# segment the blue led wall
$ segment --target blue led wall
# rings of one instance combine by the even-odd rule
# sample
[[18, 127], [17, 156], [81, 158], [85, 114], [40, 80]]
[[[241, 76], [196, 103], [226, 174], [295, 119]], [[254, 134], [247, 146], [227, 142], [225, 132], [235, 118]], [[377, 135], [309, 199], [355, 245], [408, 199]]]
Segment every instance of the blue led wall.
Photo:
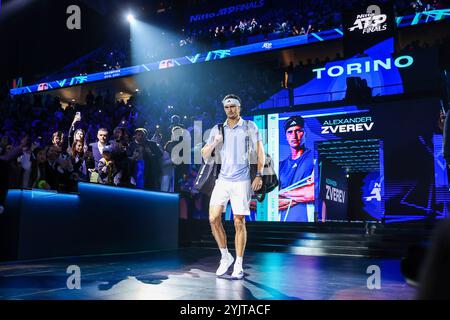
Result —
[[111, 253], [117, 253], [156, 250], [174, 249], [178, 247], [179, 194], [162, 193], [105, 186], [95, 184], [79, 183], [79, 195], [62, 194], [36, 190], [11, 190], [8, 195], [5, 212], [0, 218], [0, 225], [3, 230], [2, 237], [2, 247], [7, 250], [2, 252], [2, 260], [9, 260]]

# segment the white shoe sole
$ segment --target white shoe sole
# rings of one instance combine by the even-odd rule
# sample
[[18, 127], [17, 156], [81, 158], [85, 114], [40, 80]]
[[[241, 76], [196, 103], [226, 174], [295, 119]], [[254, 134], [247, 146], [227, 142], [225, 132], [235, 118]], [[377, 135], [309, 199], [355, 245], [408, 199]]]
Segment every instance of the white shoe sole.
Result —
[[242, 280], [244, 277], [244, 275], [237, 276], [233, 276], [232, 274], [231, 279], [236, 280]]

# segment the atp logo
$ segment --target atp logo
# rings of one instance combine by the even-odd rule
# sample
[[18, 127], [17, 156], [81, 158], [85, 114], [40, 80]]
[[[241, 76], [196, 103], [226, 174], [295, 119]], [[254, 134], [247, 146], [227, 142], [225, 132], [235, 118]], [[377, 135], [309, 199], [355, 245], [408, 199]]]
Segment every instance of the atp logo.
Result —
[[381, 201], [381, 184], [379, 183], [375, 183], [374, 188], [373, 188], [370, 196], [364, 198], [368, 202], [373, 200], [374, 199], [377, 201]]
[[262, 46], [263, 49], [267, 49], [268, 50], [272, 49], [273, 46], [271, 42], [265, 42]]
[[349, 28], [350, 33], [357, 29], [362, 30], [362, 34], [374, 33], [375, 32], [385, 31], [387, 28], [387, 15], [381, 13], [381, 8], [377, 5], [370, 5], [367, 9], [366, 13], [357, 15], [356, 19], [353, 26]]

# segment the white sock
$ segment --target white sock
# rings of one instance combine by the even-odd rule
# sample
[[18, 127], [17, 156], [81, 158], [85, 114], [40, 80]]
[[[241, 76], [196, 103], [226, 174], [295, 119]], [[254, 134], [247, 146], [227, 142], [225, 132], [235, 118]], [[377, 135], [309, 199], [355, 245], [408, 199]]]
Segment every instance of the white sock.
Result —
[[220, 253], [221, 251], [222, 258], [228, 258], [228, 251], [227, 247], [225, 248], [220, 248]]
[[243, 261], [243, 257], [236, 257], [235, 264], [235, 268], [239, 268], [238, 267], [242, 269]]

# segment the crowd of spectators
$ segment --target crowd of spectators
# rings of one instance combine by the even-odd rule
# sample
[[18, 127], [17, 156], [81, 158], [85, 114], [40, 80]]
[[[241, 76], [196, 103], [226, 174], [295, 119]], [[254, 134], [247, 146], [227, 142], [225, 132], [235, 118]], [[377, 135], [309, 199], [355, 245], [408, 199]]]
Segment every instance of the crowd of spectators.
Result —
[[408, 5], [404, 7], [402, 13], [405, 14], [411, 14], [419, 12], [429, 11], [434, 10], [441, 9], [445, 8], [445, 1], [435, 0], [410, 0], [412, 1], [407, 1]]
[[[57, 190], [63, 192], [75, 192], [79, 181], [152, 190], [190, 192], [198, 163], [187, 166], [173, 164], [170, 154], [173, 144], [174, 130], [181, 128], [193, 136], [194, 121], [201, 121], [203, 132], [224, 119], [220, 101], [227, 92], [238, 92], [250, 110], [280, 85], [275, 80], [274, 65], [258, 68], [249, 68], [243, 73], [243, 68], [211, 65], [199, 73], [191, 74], [189, 69], [168, 70], [164, 79], [153, 79], [126, 100], [117, 100], [112, 91], [90, 91], [80, 102], [62, 103], [58, 97], [50, 94], [41, 94], [18, 96], [7, 96], [0, 100], [0, 155], [6, 154], [15, 146], [19, 145], [26, 135], [27, 141], [23, 146], [23, 154], [8, 162], [9, 188], [31, 188]], [[230, 84], [225, 89], [223, 83]]]
[[[338, 54], [333, 58], [297, 60], [280, 66], [277, 60], [251, 63], [239, 61], [206, 65], [194, 72], [191, 67], [169, 69], [156, 78], [149, 74], [143, 85], [126, 100], [117, 99], [114, 92], [93, 89], [80, 101], [63, 104], [57, 96], [48, 94], [13, 96], [6, 95], [0, 99], [0, 157], [10, 154], [20, 144], [23, 154], [9, 161], [2, 173], [8, 172], [8, 188], [27, 188], [50, 189], [65, 192], [76, 192], [78, 180], [125, 187], [190, 193], [199, 164], [176, 166], [170, 157], [174, 128], [182, 128], [193, 137], [194, 121], [201, 121], [203, 132], [224, 119], [221, 101], [225, 93], [236, 92], [242, 99], [244, 113], [256, 111], [260, 105], [280, 90], [298, 85], [300, 80], [299, 74], [305, 74], [314, 67], [342, 57]], [[432, 43], [415, 41], [400, 50], [405, 51], [436, 46], [448, 49], [448, 38]], [[191, 145], [193, 151], [199, 146]]]
[[[358, 1], [350, 0], [344, 1], [336, 0], [300, 1], [287, 1], [279, 0], [277, 7], [262, 9], [260, 14], [254, 15], [244, 12], [239, 16], [232, 16], [228, 19], [219, 23], [214, 19], [210, 22], [198, 23], [188, 27], [182, 27], [179, 43], [179, 47], [193, 47], [192, 52], [200, 52], [214, 49], [240, 45], [269, 39], [269, 35], [273, 38], [280, 38], [307, 34], [335, 28], [342, 28], [342, 9], [351, 7], [357, 4], [362, 6], [369, 5], [369, 1]], [[445, 8], [448, 4], [441, 0], [395, 0], [394, 5], [395, 15], [400, 16]], [[185, 53], [185, 49], [179, 53]]]
[[[46, 81], [73, 76], [117, 69], [134, 65], [138, 61], [149, 63], [160, 60], [194, 54], [216, 49], [220, 49], [273, 39], [309, 34], [335, 28], [342, 28], [342, 7], [350, 7], [356, 2], [352, 0], [343, 1], [333, 0], [319, 0], [317, 1], [281, 1], [284, 5], [262, 10], [258, 15], [251, 15], [247, 12], [243, 12], [238, 15], [231, 15], [229, 19], [218, 23], [215, 19], [182, 27], [177, 31], [155, 33], [151, 35], [152, 40], [147, 50], [139, 50], [139, 57], [131, 48], [129, 39], [105, 46], [93, 54], [89, 54], [76, 65], [72, 64], [59, 72], [41, 80]], [[449, 4], [444, 0], [395, 0], [394, 5], [396, 15], [400, 16], [444, 8]], [[368, 1], [358, 1], [358, 5], [362, 3]]]

